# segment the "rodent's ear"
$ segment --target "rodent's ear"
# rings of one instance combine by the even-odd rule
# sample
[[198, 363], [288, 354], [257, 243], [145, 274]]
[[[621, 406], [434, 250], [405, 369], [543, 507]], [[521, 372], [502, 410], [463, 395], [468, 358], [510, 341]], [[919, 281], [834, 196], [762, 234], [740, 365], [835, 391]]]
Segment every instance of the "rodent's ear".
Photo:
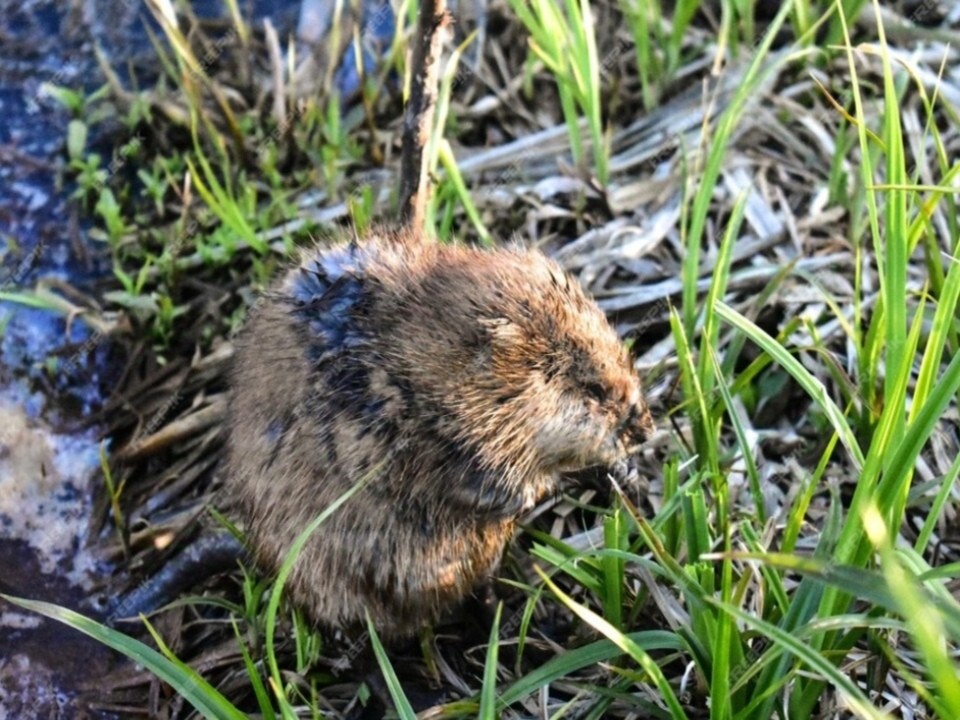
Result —
[[488, 319], [480, 319], [479, 322], [482, 328], [487, 332], [492, 344], [504, 346], [514, 346], [524, 341], [525, 333], [521, 327], [507, 318], [492, 318]]

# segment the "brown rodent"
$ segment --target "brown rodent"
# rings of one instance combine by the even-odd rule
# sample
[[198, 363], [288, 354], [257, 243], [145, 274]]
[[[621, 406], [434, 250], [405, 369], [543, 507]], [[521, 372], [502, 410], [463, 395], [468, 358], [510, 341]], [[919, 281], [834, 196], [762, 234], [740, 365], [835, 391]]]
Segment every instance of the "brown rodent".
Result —
[[390, 638], [412, 634], [461, 599], [495, 570], [518, 517], [553, 489], [561, 472], [614, 462], [654, 428], [637, 377], [615, 332], [578, 283], [538, 251], [519, 249], [486, 250], [422, 242], [408, 231], [376, 231], [364, 238], [311, 251], [262, 298], [238, 339], [232, 384], [225, 488], [237, 502], [253, 554], [263, 569], [275, 572], [300, 531], [366, 474], [370, 481], [322, 524], [302, 550], [285, 589], [315, 622], [338, 627], [356, 626], [368, 611], [379, 631]]

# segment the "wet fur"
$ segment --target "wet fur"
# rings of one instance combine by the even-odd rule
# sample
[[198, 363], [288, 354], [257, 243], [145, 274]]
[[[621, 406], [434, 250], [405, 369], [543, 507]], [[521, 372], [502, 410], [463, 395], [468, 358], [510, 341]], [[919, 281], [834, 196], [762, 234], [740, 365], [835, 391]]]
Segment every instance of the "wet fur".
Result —
[[275, 572], [299, 533], [328, 506], [367, 474], [370, 482], [314, 532], [287, 583], [287, 593], [319, 623], [343, 627], [363, 622], [365, 609], [385, 636], [403, 636], [432, 621], [495, 571], [518, 516], [552, 490], [561, 472], [614, 461], [653, 428], [636, 376], [616, 334], [576, 281], [539, 252], [516, 248], [489, 251], [421, 242], [407, 233], [376, 231], [363, 240], [314, 249], [261, 300], [239, 338], [232, 380], [226, 490], [236, 502], [257, 561], [266, 570]]

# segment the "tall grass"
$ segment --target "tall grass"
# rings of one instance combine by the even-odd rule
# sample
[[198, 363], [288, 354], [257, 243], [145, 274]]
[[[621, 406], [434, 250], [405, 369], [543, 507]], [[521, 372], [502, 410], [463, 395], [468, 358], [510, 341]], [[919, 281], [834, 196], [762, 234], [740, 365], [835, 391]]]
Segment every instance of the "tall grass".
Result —
[[[552, 591], [586, 622], [626, 651], [622, 630], [613, 624], [630, 610], [611, 606], [630, 595], [584, 569], [610, 566], [608, 552], [628, 567], [651, 567], [643, 549], [656, 561], [656, 574], [689, 612], [688, 623], [674, 631], [707, 694], [711, 718], [811, 717], [833, 696], [860, 717], [884, 717], [874, 701], [885, 689], [846, 663], [853, 650], [869, 638], [896, 666], [905, 685], [917, 693], [937, 717], [958, 717], [957, 626], [960, 607], [943, 586], [960, 568], [932, 569], [921, 553], [957, 476], [958, 461], [935, 489], [931, 513], [915, 549], [894, 542], [903, 523], [917, 455], [930, 441], [945, 410], [956, 403], [960, 374], [954, 331], [959, 264], [943, 269], [937, 247], [956, 255], [956, 236], [938, 239], [928, 217], [939, 201], [954, 206], [945, 182], [924, 198], [907, 176], [899, 106], [906, 77], [896, 77], [877, 8], [878, 47], [883, 60], [883, 109], [878, 127], [866, 115], [848, 25], [863, 3], [837, 3], [833, 17], [814, 16], [811, 3], [785, 4], [768, 31], [737, 98], [718, 124], [686, 218], [683, 309], [671, 318], [686, 412], [690, 418], [696, 455], [690, 458], [686, 487], [665, 482], [667, 503], [651, 524], [624, 501], [641, 539], [626, 551], [610, 548], [585, 556], [556, 547], [536, 554], [587, 591], [602, 616], [547, 582]], [[705, 302], [699, 297], [700, 243], [729, 137], [766, 57], [767, 44], [789, 12], [803, 44], [824, 21], [829, 35], [839, 32], [847, 54], [855, 112], [851, 128], [858, 146], [861, 208], [851, 200], [852, 213], [864, 212], [867, 237], [857, 259], [874, 258], [881, 280], [880, 299], [869, 318], [859, 311], [849, 331], [859, 375], [853, 379], [851, 396], [838, 398], [798, 359], [807, 349], [792, 345], [793, 322], [776, 338], [724, 303], [727, 262], [743, 209], [739, 203], [730, 217]], [[788, 509], [782, 553], [767, 552], [761, 499], [755, 482], [756, 517], [731, 515], [727, 497], [725, 453], [750, 456], [732, 400], [745, 385], [733, 372], [733, 359], [719, 356], [719, 326], [739, 332], [764, 353], [742, 372], [747, 379], [772, 360], [803, 388], [833, 434], [808, 485]], [[858, 482], [848, 507], [835, 492], [813, 559], [791, 554], [810, 498], [839, 447]], [[911, 303], [906, 281], [906, 267], [917, 245], [924, 247], [933, 278], [924, 297]], [[638, 671], [661, 690], [662, 709], [671, 717], [685, 717], [641, 654], [631, 653]], [[921, 673], [897, 661], [898, 647], [886, 644], [896, 631], [908, 638], [922, 660]], [[735, 446], [728, 448], [721, 425], [725, 417], [734, 428]], [[941, 155], [941, 175], [953, 179], [957, 167]], [[924, 332], [928, 303], [935, 304], [932, 322]], [[857, 283], [857, 307], [863, 305], [863, 286]], [[926, 127], [941, 148], [932, 119]], [[790, 575], [804, 577], [795, 587]]]
[[586, 169], [586, 149], [580, 125], [581, 117], [586, 121], [592, 150], [593, 169], [600, 184], [606, 184], [608, 177], [608, 150], [601, 108], [600, 86], [600, 69], [591, 7], [588, 0], [566, 0], [562, 5], [551, 0], [509, 0], [510, 5], [530, 34], [530, 47], [535, 56], [546, 66], [556, 81], [564, 119], [567, 126], [574, 163], [581, 169]]

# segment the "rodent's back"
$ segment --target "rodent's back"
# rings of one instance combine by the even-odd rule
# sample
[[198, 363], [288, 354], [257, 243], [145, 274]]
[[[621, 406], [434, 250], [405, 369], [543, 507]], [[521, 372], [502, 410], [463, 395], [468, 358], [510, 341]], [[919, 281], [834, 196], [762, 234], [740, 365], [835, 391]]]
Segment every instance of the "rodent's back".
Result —
[[362, 621], [366, 608], [382, 632], [395, 635], [411, 632], [464, 595], [495, 568], [517, 516], [551, 490], [559, 472], [609, 460], [623, 452], [624, 437], [639, 438], [651, 427], [635, 376], [612, 329], [575, 282], [539, 253], [520, 250], [489, 251], [422, 243], [408, 236], [379, 232], [363, 240], [312, 251], [259, 302], [237, 344], [230, 415], [226, 488], [239, 505], [254, 554], [265, 568], [275, 570], [301, 530], [361, 478], [371, 474], [368, 484], [319, 528], [303, 552], [287, 585], [293, 599], [319, 621], [340, 626]]

